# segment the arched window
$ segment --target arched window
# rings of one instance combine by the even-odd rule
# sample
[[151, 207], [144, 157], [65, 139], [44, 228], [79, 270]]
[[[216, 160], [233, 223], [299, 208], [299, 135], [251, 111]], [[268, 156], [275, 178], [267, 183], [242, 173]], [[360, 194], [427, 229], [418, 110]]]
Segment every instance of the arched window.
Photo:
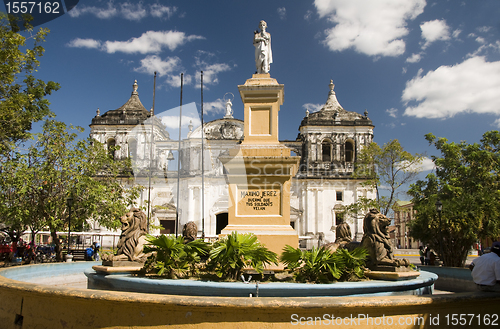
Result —
[[137, 141], [134, 139], [130, 139], [128, 142], [128, 154], [129, 158], [135, 159], [137, 154]]
[[115, 149], [116, 143], [115, 139], [111, 138], [107, 140], [107, 147], [108, 153], [111, 158], [115, 159]]
[[354, 160], [354, 149], [353, 142], [351, 141], [346, 141], [345, 146], [345, 161], [348, 162], [353, 162]]
[[322, 143], [322, 161], [325, 162], [331, 162], [332, 160], [332, 145], [330, 141], [328, 140], [324, 140]]

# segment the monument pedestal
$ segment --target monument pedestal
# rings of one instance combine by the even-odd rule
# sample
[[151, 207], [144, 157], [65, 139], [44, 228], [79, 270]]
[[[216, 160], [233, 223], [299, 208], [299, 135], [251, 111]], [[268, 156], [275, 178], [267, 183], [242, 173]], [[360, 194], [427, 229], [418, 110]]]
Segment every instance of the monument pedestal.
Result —
[[244, 106], [245, 119], [244, 133], [245, 137], [241, 145], [237, 148], [230, 150], [228, 155], [220, 157], [226, 170], [229, 186], [230, 205], [228, 211], [228, 225], [222, 230], [221, 235], [227, 235], [234, 231], [241, 233], [253, 233], [270, 250], [280, 255], [286, 245], [298, 248], [298, 234], [290, 225], [290, 190], [291, 180], [297, 171], [300, 157], [291, 156], [290, 149], [280, 144], [278, 138], [278, 114], [280, 106], [283, 102], [284, 86], [280, 84], [268, 74], [254, 74], [252, 78], [247, 80], [245, 84], [238, 86]]

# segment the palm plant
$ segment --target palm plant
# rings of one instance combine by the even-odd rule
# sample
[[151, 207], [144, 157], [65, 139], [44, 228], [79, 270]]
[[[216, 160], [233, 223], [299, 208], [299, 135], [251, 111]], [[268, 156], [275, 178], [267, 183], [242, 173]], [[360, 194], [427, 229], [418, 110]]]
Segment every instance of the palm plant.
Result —
[[151, 253], [145, 265], [146, 272], [153, 272], [160, 276], [164, 275], [171, 278], [175, 277], [178, 274], [185, 274], [190, 270], [194, 272], [197, 264], [201, 260], [200, 255], [204, 255], [208, 254], [209, 244], [201, 240], [195, 240], [188, 243], [184, 244], [182, 236], [176, 237], [169, 235], [162, 235], [158, 237], [148, 236], [147, 241], [150, 243], [144, 247], [144, 253]]
[[338, 248], [335, 253], [338, 255], [342, 262], [345, 266], [341, 278], [342, 281], [351, 281], [365, 277], [364, 276], [364, 269], [366, 257], [368, 256], [368, 252], [366, 249], [357, 247], [351, 253], [346, 249], [342, 248]]
[[219, 278], [228, 278], [236, 280], [241, 274], [244, 267], [251, 267], [262, 275], [264, 266], [272, 263], [278, 265], [278, 259], [277, 254], [269, 250], [258, 241], [256, 236], [250, 233], [244, 234], [239, 234], [233, 231], [231, 234], [215, 242], [209, 255], [209, 259], [207, 264], [207, 268], [214, 271]]
[[358, 248], [351, 252], [345, 249], [339, 248], [335, 253], [323, 247], [317, 248], [313, 247], [310, 251], [303, 250], [286, 245], [280, 259], [286, 266], [287, 270], [293, 271], [295, 280], [301, 282], [308, 282], [325, 283], [337, 280], [350, 280], [353, 275], [361, 278], [364, 274], [363, 269], [364, 263], [367, 253], [364, 249]]
[[341, 277], [343, 265], [340, 258], [335, 254], [324, 248], [325, 247], [317, 248], [313, 247], [310, 251], [303, 250], [286, 245], [280, 259], [286, 266], [286, 269], [293, 271], [295, 280], [302, 282], [330, 282]]

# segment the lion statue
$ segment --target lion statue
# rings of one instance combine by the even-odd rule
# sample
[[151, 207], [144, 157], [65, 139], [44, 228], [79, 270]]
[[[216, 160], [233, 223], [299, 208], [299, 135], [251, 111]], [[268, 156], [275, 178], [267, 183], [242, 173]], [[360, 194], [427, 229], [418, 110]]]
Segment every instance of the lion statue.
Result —
[[143, 263], [147, 259], [147, 255], [143, 253], [143, 248], [146, 243], [147, 227], [147, 221], [146, 214], [138, 208], [133, 208], [120, 218], [122, 225], [121, 229], [122, 231], [117, 246], [118, 249], [116, 255], [109, 255], [105, 261], [127, 261]]
[[184, 239], [184, 243], [187, 243], [196, 240], [197, 236], [197, 233], [198, 229], [196, 223], [192, 221], [191, 221], [187, 223], [183, 226], [183, 228], [182, 235]]
[[393, 251], [388, 230], [391, 220], [381, 213], [376, 209], [371, 209], [365, 216], [363, 226], [364, 234], [361, 243], [361, 247], [365, 248], [369, 254], [366, 266], [372, 270], [380, 266], [391, 267], [407, 266], [411, 263], [406, 259], [395, 259], [393, 255]]

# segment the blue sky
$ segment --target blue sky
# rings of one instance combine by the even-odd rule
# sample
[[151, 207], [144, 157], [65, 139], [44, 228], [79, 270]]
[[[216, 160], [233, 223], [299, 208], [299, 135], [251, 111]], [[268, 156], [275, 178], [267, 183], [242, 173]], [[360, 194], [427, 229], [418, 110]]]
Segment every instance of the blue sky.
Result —
[[453, 141], [477, 142], [485, 131], [500, 129], [500, 4], [498, 0], [466, 1], [448, 0], [347, 0], [286, 1], [103, 1], [80, 0], [79, 4], [67, 14], [43, 25], [50, 29], [37, 78], [59, 82], [62, 88], [50, 97], [51, 107], [59, 120], [85, 127], [88, 135], [88, 126], [99, 107], [101, 112], [117, 108], [126, 102], [131, 93], [134, 80], [138, 81], [140, 98], [147, 109], [152, 108], [153, 72], [158, 71], [156, 98], [156, 114], [177, 107], [180, 99], [179, 79], [182, 72], [185, 76], [184, 103], [200, 102], [199, 71], [204, 70], [204, 104], [207, 122], [224, 116], [223, 96], [229, 92], [234, 94], [233, 109], [235, 118], [243, 119], [243, 108], [237, 88], [255, 73], [253, 35], [261, 19], [266, 21], [272, 37], [273, 62], [270, 72], [272, 77], [285, 85], [285, 100], [280, 112], [280, 139], [295, 139], [306, 110], [315, 111], [327, 100], [329, 80], [333, 79], [338, 100], [346, 110], [362, 113], [367, 109], [375, 127], [375, 141], [380, 144], [396, 138], [410, 153], [435, 152], [424, 139], [424, 135], [430, 132]]

